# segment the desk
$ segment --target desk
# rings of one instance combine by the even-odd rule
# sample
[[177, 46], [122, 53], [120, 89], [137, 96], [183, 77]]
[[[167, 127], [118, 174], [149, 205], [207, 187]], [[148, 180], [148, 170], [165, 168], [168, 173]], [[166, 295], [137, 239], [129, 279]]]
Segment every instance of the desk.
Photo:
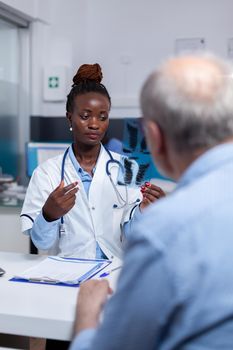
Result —
[[[46, 338], [62, 340], [71, 340], [72, 336], [77, 296], [79, 288], [71, 287], [12, 282], [8, 279], [19, 273], [43, 260], [45, 256], [15, 253], [0, 252], [0, 266], [7, 272], [4, 276], [0, 278], [0, 333], [26, 336], [31, 337]], [[111, 286], [114, 290], [119, 274], [119, 270], [118, 270], [108, 277]], [[112, 267], [121, 265], [116, 259], [110, 266]]]

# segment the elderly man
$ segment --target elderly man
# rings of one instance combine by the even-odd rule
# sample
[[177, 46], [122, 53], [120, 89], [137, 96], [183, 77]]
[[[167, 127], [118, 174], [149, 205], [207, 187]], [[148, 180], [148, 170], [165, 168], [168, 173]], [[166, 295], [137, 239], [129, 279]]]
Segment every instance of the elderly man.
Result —
[[212, 56], [200, 55], [198, 56], [186, 56], [170, 59], [147, 79], [142, 89], [141, 100], [147, 142], [156, 165], [166, 175], [178, 181], [178, 186], [173, 193], [145, 210], [127, 247], [124, 264], [116, 292], [105, 306], [103, 322], [99, 323], [99, 315], [109, 292], [107, 281], [90, 281], [81, 287], [78, 302], [76, 328], [77, 335], [71, 349], [120, 350], [185, 349], [194, 350], [233, 349], [233, 163], [233, 70], [229, 64]]

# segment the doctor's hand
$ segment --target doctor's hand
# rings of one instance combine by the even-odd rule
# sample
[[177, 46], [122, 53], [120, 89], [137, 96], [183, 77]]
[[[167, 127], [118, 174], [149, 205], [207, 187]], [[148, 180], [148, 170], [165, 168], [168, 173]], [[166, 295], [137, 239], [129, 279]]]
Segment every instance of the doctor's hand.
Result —
[[76, 198], [76, 194], [78, 191], [77, 182], [72, 183], [67, 186], [64, 186], [64, 181], [61, 181], [61, 182], [57, 188], [50, 194], [44, 205], [42, 209], [43, 217], [44, 215], [45, 220], [50, 222], [58, 219], [66, 214], [74, 206]]
[[165, 194], [163, 190], [159, 187], [149, 182], [145, 182], [145, 183], [142, 187], [141, 185], [141, 190], [143, 197], [143, 199], [141, 203], [140, 204], [140, 210], [144, 210], [147, 206], [154, 202], [163, 197], [165, 197]]
[[95, 328], [99, 325], [100, 314], [107, 299], [109, 294], [112, 294], [112, 291], [107, 280], [90, 280], [83, 283], [80, 287], [78, 297], [76, 312], [75, 331], [75, 335], [85, 329], [91, 328]]

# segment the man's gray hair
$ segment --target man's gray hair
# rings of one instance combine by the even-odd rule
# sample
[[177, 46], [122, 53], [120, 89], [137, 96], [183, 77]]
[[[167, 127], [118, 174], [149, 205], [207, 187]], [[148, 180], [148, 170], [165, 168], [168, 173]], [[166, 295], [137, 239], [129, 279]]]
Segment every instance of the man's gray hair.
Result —
[[169, 60], [150, 76], [146, 81], [142, 89], [141, 96], [141, 104], [143, 115], [146, 119], [154, 120], [172, 143], [175, 149], [180, 152], [193, 151], [199, 148], [211, 147], [233, 136], [233, 70], [231, 64], [225, 61], [208, 54], [188, 56], [177, 57]]

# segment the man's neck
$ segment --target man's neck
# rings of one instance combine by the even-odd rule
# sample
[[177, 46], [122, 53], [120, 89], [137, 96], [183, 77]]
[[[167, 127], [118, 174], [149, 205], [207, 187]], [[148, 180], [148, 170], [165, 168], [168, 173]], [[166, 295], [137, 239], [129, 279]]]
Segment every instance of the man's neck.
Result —
[[192, 152], [185, 152], [181, 153], [176, 151], [172, 151], [172, 155], [171, 155], [173, 162], [173, 167], [174, 175], [172, 176], [175, 181], [179, 180], [179, 179], [190, 165], [198, 158], [203, 154], [215, 146], [226, 143], [233, 143], [233, 138], [229, 138], [224, 140], [224, 141], [217, 144], [212, 147], [207, 147], [198, 149]]

